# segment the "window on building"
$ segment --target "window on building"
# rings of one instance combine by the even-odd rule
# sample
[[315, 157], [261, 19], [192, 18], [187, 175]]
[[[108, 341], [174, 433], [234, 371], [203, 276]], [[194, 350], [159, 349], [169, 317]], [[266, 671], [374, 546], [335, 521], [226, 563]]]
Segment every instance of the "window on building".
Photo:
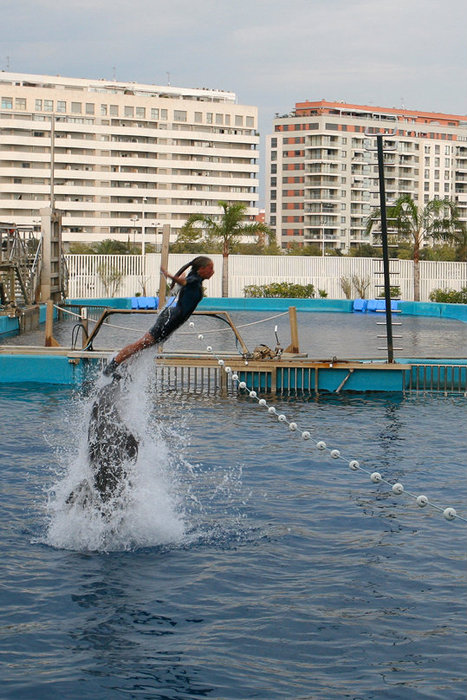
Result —
[[134, 116], [134, 107], [132, 106], [124, 106], [124, 117], [129, 118], [133, 118]]
[[26, 108], [26, 99], [24, 98], [15, 98], [15, 108], [18, 110], [25, 110]]
[[271, 190], [270, 192], [270, 196], [271, 200], [275, 200], [277, 197], [277, 191], [275, 190]]
[[202, 123], [202, 113], [200, 112], [195, 112], [194, 115], [194, 119], [195, 123]]
[[223, 125], [224, 123], [224, 115], [219, 113], [216, 113], [215, 117], [215, 121], [216, 125]]
[[158, 120], [159, 118], [159, 108], [151, 108], [151, 113], [150, 111], [151, 119], [152, 120]]
[[174, 110], [174, 117], [173, 115], [174, 121], [182, 122], [186, 122], [187, 120], [187, 112], [184, 110]]
[[161, 120], [167, 121], [168, 119], [168, 110], [166, 109], [161, 109], [160, 112], [160, 116]]
[[56, 111], [60, 113], [62, 113], [66, 112], [66, 102], [62, 100], [57, 100]]
[[435, 153], [438, 154], [440, 153], [440, 147], [439, 145], [435, 145]]
[[118, 117], [119, 113], [119, 110], [118, 105], [110, 105], [109, 108], [109, 115], [114, 117]]
[[273, 187], [277, 186], [277, 178], [275, 177], [271, 177], [270, 182], [270, 186]]
[[95, 112], [95, 105], [92, 103], [86, 103], [85, 106], [85, 113], [88, 115], [93, 115]]
[[44, 111], [52, 112], [54, 108], [54, 104], [53, 100], [47, 100], [45, 99], [43, 104], [44, 106]]
[[239, 127], [243, 126], [243, 116], [241, 115], [236, 115], [235, 118], [235, 126], [237, 126]]
[[137, 118], [145, 119], [146, 115], [146, 109], [143, 107], [138, 107], [138, 105], [135, 109], [135, 114]]
[[277, 165], [278, 164], [274, 163], [272, 164], [271, 165], [271, 173], [276, 174], [277, 172]]
[[252, 128], [254, 127], [254, 118], [251, 116], [246, 116], [246, 126]]
[[207, 124], [212, 124], [213, 122], [213, 113], [209, 113], [209, 111], [206, 115], [206, 120]]
[[434, 173], [434, 178], [437, 180], [439, 180], [440, 175], [440, 171], [439, 170], [435, 170]]
[[1, 100], [1, 105], [2, 109], [12, 109], [13, 107], [13, 98], [9, 97], [2, 97]]
[[71, 105], [71, 112], [77, 114], [81, 114], [82, 108], [82, 103], [80, 102], [72, 102]]
[[100, 107], [100, 112], [101, 116], [107, 116], [108, 110], [107, 104], [101, 104]]

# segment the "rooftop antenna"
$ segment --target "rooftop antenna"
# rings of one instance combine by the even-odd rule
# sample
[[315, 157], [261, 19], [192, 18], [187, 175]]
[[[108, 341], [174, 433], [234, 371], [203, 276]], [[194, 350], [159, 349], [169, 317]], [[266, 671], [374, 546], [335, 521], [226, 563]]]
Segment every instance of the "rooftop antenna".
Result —
[[10, 69], [10, 58], [8, 55], [6, 58], [6, 70], [9, 71]]
[[170, 72], [167, 72], [167, 85], [169, 86], [171, 85], [170, 80]]

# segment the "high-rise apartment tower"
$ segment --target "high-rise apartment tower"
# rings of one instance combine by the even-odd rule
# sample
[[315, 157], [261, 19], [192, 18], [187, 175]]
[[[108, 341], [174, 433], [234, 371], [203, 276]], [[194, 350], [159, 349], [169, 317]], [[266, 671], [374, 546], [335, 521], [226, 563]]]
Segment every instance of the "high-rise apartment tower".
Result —
[[357, 105], [323, 101], [297, 103], [293, 112], [274, 119], [274, 133], [267, 137], [266, 160], [266, 222], [275, 230], [277, 243], [285, 249], [295, 243], [319, 245], [323, 252], [332, 248], [347, 251], [353, 246], [372, 242], [372, 237], [365, 234], [367, 216], [379, 205], [378, 170], [375, 151], [376, 139], [371, 136], [386, 132], [385, 144], [396, 149], [385, 154], [385, 180], [387, 203], [392, 204], [400, 194], [408, 193], [419, 206], [434, 198], [448, 198], [457, 204], [462, 220], [467, 221], [467, 116], [423, 112], [412, 110]]
[[102, 80], [75, 79], [58, 76], [32, 75], [0, 72], [0, 221], [28, 225], [38, 223], [40, 209], [54, 204], [63, 214], [63, 240], [95, 241], [107, 238], [127, 240], [130, 236], [140, 242], [143, 231], [153, 241], [152, 233], [165, 224], [170, 224], [173, 238], [191, 213], [219, 215], [218, 200], [247, 204], [247, 213], [253, 217], [257, 214], [258, 160], [257, 107], [238, 105], [235, 93], [205, 88], [193, 89]]

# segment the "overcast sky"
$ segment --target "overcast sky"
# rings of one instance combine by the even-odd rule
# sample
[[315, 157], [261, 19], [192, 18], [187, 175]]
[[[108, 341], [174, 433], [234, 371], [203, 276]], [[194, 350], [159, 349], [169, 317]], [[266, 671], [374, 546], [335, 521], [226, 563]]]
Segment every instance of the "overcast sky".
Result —
[[61, 0], [1, 0], [0, 69], [18, 72], [56, 74], [73, 77], [117, 79], [162, 85], [221, 88], [237, 93], [239, 103], [256, 105], [259, 109], [259, 127], [262, 135], [271, 133], [274, 114], [289, 112], [298, 101], [323, 99], [467, 115], [467, 0]]

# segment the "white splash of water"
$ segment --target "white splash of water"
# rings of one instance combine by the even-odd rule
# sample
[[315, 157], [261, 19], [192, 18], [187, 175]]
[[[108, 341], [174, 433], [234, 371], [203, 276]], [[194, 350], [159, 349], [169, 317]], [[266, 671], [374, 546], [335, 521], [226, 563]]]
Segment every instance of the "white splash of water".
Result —
[[120, 413], [125, 424], [138, 440], [139, 448], [136, 462], [127, 466], [127, 473], [121, 493], [104, 506], [97, 496], [87, 505], [66, 503], [70, 494], [83, 479], [93, 484], [93, 474], [88, 458], [88, 428], [92, 404], [96, 393], [108, 380], [99, 377], [90, 399], [74, 401], [68, 427], [74, 437], [69, 448], [60, 450], [59, 459], [61, 474], [48, 493], [48, 524], [45, 542], [53, 547], [80, 551], [117, 551], [149, 546], [177, 544], [183, 541], [186, 527], [182, 498], [178, 495], [177, 470], [173, 468], [174, 458], [167, 441], [155, 424], [150, 399], [148, 378], [154, 375], [151, 353], [144, 354], [128, 366], [128, 378], [121, 402]]

